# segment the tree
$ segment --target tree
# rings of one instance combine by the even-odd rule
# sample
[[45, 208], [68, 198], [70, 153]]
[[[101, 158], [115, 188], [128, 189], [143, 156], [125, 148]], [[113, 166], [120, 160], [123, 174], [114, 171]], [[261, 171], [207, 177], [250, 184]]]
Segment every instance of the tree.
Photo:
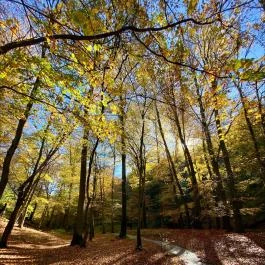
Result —
[[18, 190], [18, 195], [16, 203], [13, 211], [11, 215], [8, 223], [5, 229], [1, 238], [0, 245], [1, 249], [7, 247], [8, 239], [11, 233], [14, 226], [16, 220], [18, 216], [17, 216], [29, 193], [35, 180], [37, 175], [42, 173], [48, 165], [51, 160], [58, 151], [60, 147], [65, 140], [69, 133], [67, 130], [60, 132], [62, 134], [56, 135], [57, 139], [52, 143], [51, 147], [47, 151], [46, 157], [44, 155], [44, 151], [45, 145], [47, 141], [47, 134], [50, 126], [49, 122], [44, 130], [44, 134], [41, 140], [41, 144], [37, 158], [31, 174], [20, 186]]
[[[24, 113], [22, 114], [22, 118], [20, 118], [16, 129], [15, 135], [10, 146], [7, 151], [6, 155], [3, 162], [1, 179], [0, 182], [0, 200], [2, 197], [5, 189], [8, 182], [9, 173], [10, 169], [10, 165], [15, 152], [18, 146], [23, 133], [23, 129], [28, 118], [34, 102], [32, 98], [34, 98], [40, 85], [40, 77], [38, 76], [35, 81], [32, 89], [30, 93], [30, 98], [26, 106]], [[42, 50], [41, 58], [44, 58], [46, 49], [45, 45], [43, 45]]]

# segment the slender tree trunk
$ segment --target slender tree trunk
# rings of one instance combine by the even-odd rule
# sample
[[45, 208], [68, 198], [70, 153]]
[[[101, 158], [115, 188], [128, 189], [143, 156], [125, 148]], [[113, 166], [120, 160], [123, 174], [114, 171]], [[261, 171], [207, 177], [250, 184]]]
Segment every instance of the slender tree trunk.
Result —
[[101, 209], [101, 222], [102, 230], [102, 234], [105, 234], [106, 233], [105, 226], [105, 203], [104, 186], [104, 179], [101, 174], [100, 179], [100, 193]]
[[[261, 124], [263, 131], [264, 137], [265, 135], [265, 111], [263, 110], [262, 101], [261, 97], [260, 97], [258, 89], [258, 84], [256, 80], [255, 87], [255, 91], [258, 103], [258, 109], [261, 119]], [[265, 0], [263, 0], [264, 2], [264, 7], [265, 5]]]
[[143, 249], [142, 245], [141, 232], [141, 224], [142, 208], [142, 181], [140, 176], [139, 179], [139, 192], [138, 196], [139, 196], [138, 202], [138, 206], [137, 227], [136, 249], [138, 250], [142, 250]]
[[174, 119], [177, 129], [180, 140], [188, 167], [192, 185], [192, 190], [194, 206], [193, 211], [193, 227], [196, 228], [201, 228], [201, 223], [200, 219], [201, 211], [201, 201], [200, 203], [201, 198], [200, 197], [198, 185], [196, 177], [196, 173], [194, 167], [192, 158], [189, 149], [185, 140], [184, 135], [182, 131], [180, 122], [179, 120], [177, 107], [175, 103], [175, 100], [174, 91], [171, 91], [172, 98], [173, 100], [173, 104], [171, 104], [172, 109], [174, 117]]
[[67, 205], [65, 211], [64, 219], [63, 224], [64, 227], [67, 231], [69, 228], [69, 224], [70, 212], [72, 204], [72, 199], [73, 181], [72, 183], [75, 173], [75, 167], [72, 154], [72, 145], [70, 142], [69, 149], [69, 163], [71, 170], [71, 183], [69, 183], [68, 194], [68, 200]]
[[241, 215], [240, 211], [239, 202], [237, 196], [236, 188], [235, 186], [234, 175], [230, 161], [229, 154], [224, 140], [222, 136], [223, 134], [221, 126], [221, 124], [217, 109], [215, 109], [215, 114], [216, 124], [218, 131], [219, 142], [222, 153], [227, 174], [228, 182], [228, 188], [229, 190], [231, 203], [235, 221], [235, 231], [238, 232], [244, 232], [244, 229]]
[[[209, 163], [208, 158], [206, 152], [206, 148], [205, 141], [203, 138], [203, 147], [204, 157], [207, 168], [210, 178], [212, 181], [216, 181], [214, 177], [213, 178], [213, 173]], [[229, 212], [229, 210], [227, 206], [225, 210], [226, 212], [225, 216], [223, 216], [223, 228], [227, 230], [231, 230], [232, 226], [231, 228]], [[216, 210], [218, 207], [218, 200], [221, 198], [217, 198], [217, 197], [219, 193], [217, 192], [216, 191], [214, 187], [213, 190], [213, 194], [217, 193], [217, 196], [214, 196]], [[215, 217], [216, 223], [216, 228], [219, 229], [220, 229], [221, 221], [219, 216], [217, 216]], [[224, 205], [227, 203], [225, 200]], [[218, 167], [218, 172], [219, 170], [219, 165]], [[225, 192], [224, 189], [223, 191]]]
[[[220, 148], [222, 152], [222, 155], [224, 162], [227, 174], [228, 183], [229, 197], [231, 202], [235, 223], [235, 231], [238, 232], [244, 232], [244, 228], [240, 211], [239, 201], [238, 201], [236, 188], [235, 185], [234, 175], [230, 161], [229, 153], [228, 152], [225, 141], [224, 140], [223, 132], [219, 115], [218, 110], [216, 106], [218, 105], [216, 94], [215, 94], [214, 99], [215, 107], [214, 111], [215, 119], [216, 126], [218, 134]], [[212, 88], [214, 92], [214, 94], [217, 87], [217, 82], [215, 79], [212, 84]]]
[[72, 201], [72, 197], [73, 183], [70, 183], [69, 186], [68, 191], [69, 189], [68, 198], [68, 202], [67, 206], [65, 210], [65, 213], [63, 225], [65, 229], [69, 229], [69, 225], [70, 211], [72, 202], [70, 201]]
[[121, 221], [121, 225], [119, 237], [122, 238], [126, 238], [127, 232], [127, 188], [126, 169], [126, 162], [125, 143], [125, 124], [124, 115], [124, 111], [122, 108], [122, 114], [120, 115], [120, 119], [122, 130], [121, 140], [122, 150], [122, 155], [121, 153], [122, 161], [122, 206]]
[[34, 182], [31, 188], [25, 201], [25, 205], [24, 206], [21, 214], [19, 218], [18, 219], [18, 226], [21, 228], [23, 228], [27, 212], [29, 206], [31, 202], [34, 195], [35, 191], [40, 179], [41, 174], [39, 174], [39, 175], [35, 181]]
[[38, 228], [41, 229], [44, 223], [44, 221], [47, 215], [48, 209], [49, 208], [48, 204], [46, 204], [42, 213], [41, 218], [39, 223]]
[[207, 155], [206, 148], [205, 139], [203, 139], [202, 142], [203, 148], [203, 152], [205, 164], [211, 180], [212, 178], [213, 180], [213, 173], [211, 168], [209, 162]]
[[143, 199], [143, 204], [142, 219], [142, 228], [147, 228], [147, 217], [146, 202], [145, 194], [144, 192]]
[[11, 233], [17, 218], [18, 212], [19, 214], [20, 209], [25, 202], [26, 196], [27, 196], [30, 189], [35, 176], [34, 171], [33, 174], [19, 187], [18, 196], [13, 212], [12, 212], [8, 222], [7, 226], [6, 226], [0, 241], [0, 248], [4, 248], [8, 246], [7, 245], [8, 239]]
[[[23, 183], [19, 188], [18, 191], [18, 197], [13, 212], [12, 212], [8, 223], [5, 229], [0, 242], [0, 247], [4, 247], [3, 248], [7, 246], [7, 242], [10, 235], [14, 226], [18, 214], [22, 205], [24, 204], [29, 192], [32, 187], [35, 178], [38, 173], [41, 174], [44, 169], [47, 165], [49, 161], [53, 156], [56, 152], [58, 150], [59, 146], [58, 146], [50, 151], [46, 157], [43, 162], [40, 162], [42, 157], [44, 146], [46, 139], [45, 135], [42, 140], [40, 150], [32, 173]], [[46, 131], [48, 130], [49, 126], [49, 124], [48, 124], [45, 130]]]
[[74, 228], [73, 235], [71, 243], [71, 246], [79, 245], [81, 246], [83, 242], [83, 238], [84, 218], [84, 205], [86, 193], [86, 183], [87, 175], [86, 177], [87, 169], [87, 164], [88, 144], [87, 142], [89, 133], [88, 128], [84, 127], [83, 141], [81, 155], [81, 166], [80, 177], [79, 190], [79, 194], [77, 212]]
[[29, 205], [32, 199], [33, 195], [31, 197], [31, 194], [34, 194], [30, 192], [29, 198], [25, 200], [25, 204], [19, 217], [17, 223], [18, 221], [18, 226], [19, 228], [23, 228], [25, 220], [28, 210]]
[[94, 237], [95, 235], [94, 228], [94, 204], [96, 197], [96, 192], [97, 178], [96, 171], [95, 169], [95, 173], [93, 181], [93, 187], [92, 200], [90, 205], [89, 220], [89, 238], [90, 242]]
[[94, 210], [93, 205], [90, 209], [89, 218], [90, 218], [89, 223], [89, 240], [92, 241], [92, 240], [95, 236], [94, 223]]
[[[30, 99], [23, 114], [23, 116], [19, 121], [16, 130], [15, 135], [10, 146], [7, 151], [6, 155], [3, 162], [1, 179], [0, 182], [0, 201], [2, 197], [5, 189], [8, 182], [10, 167], [11, 162], [16, 150], [18, 146], [22, 135], [25, 124], [30, 114], [34, 101], [33, 99]], [[30, 94], [30, 97], [34, 97], [39, 87], [40, 83], [40, 79], [41, 78], [37, 77]], [[45, 58], [45, 48], [43, 45], [41, 58]]]
[[[244, 97], [242, 89], [239, 83], [236, 86], [240, 96], [241, 103], [243, 107], [245, 120], [252, 140], [255, 152], [255, 156], [257, 159], [264, 172], [265, 172], [265, 162], [262, 160], [260, 151], [257, 139], [250, 119], [248, 115], [248, 110], [245, 101], [246, 98]], [[264, 185], [265, 183], [265, 177], [264, 175], [263, 179]]]
[[52, 208], [52, 209], [51, 213], [46, 225], [49, 229], [50, 228], [52, 227], [52, 223], [54, 216], [55, 211], [56, 209], [54, 205]]
[[143, 248], [142, 244], [141, 231], [142, 220], [143, 210], [144, 193], [145, 179], [145, 168], [144, 147], [144, 143], [145, 123], [145, 118], [143, 113], [142, 116], [142, 127], [141, 131], [140, 148], [139, 156], [138, 161], [139, 184], [138, 204], [137, 231], [136, 246], [136, 250], [142, 250]]
[[[218, 161], [217, 161], [212, 142], [211, 136], [207, 122], [205, 112], [204, 105], [203, 107], [202, 97], [200, 93], [199, 88], [196, 77], [194, 80], [195, 81], [197, 98], [199, 105], [201, 120], [202, 128], [204, 133], [206, 144], [207, 150], [209, 155], [212, 168], [214, 175], [214, 180], [217, 184], [216, 188], [217, 194], [218, 199], [222, 202], [225, 208], [225, 215], [222, 217], [223, 221], [223, 228], [229, 231], [232, 229], [230, 222], [229, 209], [225, 192], [223, 185], [223, 181], [219, 169]], [[218, 200], [217, 203], [218, 205]]]
[[7, 205], [7, 203], [6, 203], [1, 207], [0, 212], [0, 216], [4, 215]]
[[96, 152], [97, 147], [99, 143], [99, 137], [98, 139], [97, 137], [96, 142], [91, 152], [89, 160], [89, 164], [87, 177], [86, 182], [86, 193], [87, 201], [85, 209], [84, 220], [84, 236], [83, 240], [82, 247], [86, 247], [87, 240], [89, 232], [89, 209], [92, 199], [89, 195], [89, 190], [90, 180], [94, 159]]
[[18, 213], [23, 203], [23, 194], [20, 193], [18, 196], [18, 201], [17, 199], [15, 207], [14, 209], [10, 216], [7, 226], [6, 226], [1, 238], [0, 243], [0, 248], [5, 248], [7, 247], [7, 243], [10, 235], [13, 229], [17, 216]]
[[158, 132], [157, 128], [157, 124], [158, 123], [154, 122], [155, 128], [155, 136], [156, 146], [157, 160], [157, 164], [160, 164], [160, 158], [159, 147]]
[[37, 202], [35, 202], [34, 207], [29, 217], [29, 221], [32, 222], [34, 217], [35, 211], [36, 213], [37, 205], [38, 205]]
[[114, 233], [114, 179], [116, 163], [116, 152], [115, 147], [114, 145], [113, 158], [113, 171], [111, 185], [111, 233]]
[[[22, 118], [19, 120], [15, 135], [12, 141], [12, 143], [8, 150], [4, 159], [3, 164], [2, 173], [0, 183], [0, 199], [1, 199], [5, 189], [8, 182], [10, 167], [11, 162], [16, 150], [18, 146], [23, 132], [24, 126], [30, 114], [31, 109], [33, 105], [33, 100], [30, 100], [27, 105]], [[35, 82], [34, 86], [31, 92], [30, 96], [34, 97], [39, 86], [40, 82], [39, 78], [37, 78]]]
[[156, 104], [156, 113], [158, 125], [160, 132], [161, 138], [162, 138], [166, 153], [170, 168], [171, 173], [173, 177], [172, 179], [173, 181], [174, 190], [175, 194], [174, 194], [176, 198], [176, 187], [178, 188], [181, 198], [183, 204], [184, 204], [185, 213], [187, 220], [189, 226], [190, 224], [190, 216], [184, 193], [179, 181], [175, 167], [174, 162], [170, 153], [167, 143], [165, 139], [164, 133], [161, 122], [160, 115]]

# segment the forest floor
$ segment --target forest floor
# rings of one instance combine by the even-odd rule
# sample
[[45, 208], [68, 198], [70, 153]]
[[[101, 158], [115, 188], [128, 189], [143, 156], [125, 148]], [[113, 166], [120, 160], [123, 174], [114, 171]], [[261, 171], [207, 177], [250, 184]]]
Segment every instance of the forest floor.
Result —
[[[176, 256], [167, 255], [167, 254], [161, 247], [150, 242], [145, 242], [143, 251], [135, 251], [135, 240], [125, 239], [126, 240], [121, 240], [110, 234], [104, 235], [96, 235], [95, 240], [89, 242], [87, 248], [73, 247], [69, 247], [70, 238], [61, 238], [52, 234], [39, 231], [29, 228], [24, 228], [22, 229], [15, 227], [9, 241], [8, 248], [6, 249], [0, 249], [0, 265], [7, 265], [16, 264], [27, 265], [31, 264], [42, 265], [50, 264], [57, 265], [61, 264], [86, 265], [109, 265], [118, 264], [122, 265], [128, 264], [145, 265], [157, 265], [161, 264], [168, 265], [183, 265], [182, 261]], [[0, 220], [0, 232], [1, 234], [6, 223]]]
[[[206, 229], [204, 230], [182, 229], [142, 229], [142, 236], [145, 238], [160, 241], [170, 245], [176, 245], [189, 250], [195, 253], [203, 263], [217, 265], [265, 265], [265, 231], [250, 231], [243, 234], [230, 233], [220, 230], [210, 230]], [[127, 231], [131, 234], [135, 234], [135, 231]]]

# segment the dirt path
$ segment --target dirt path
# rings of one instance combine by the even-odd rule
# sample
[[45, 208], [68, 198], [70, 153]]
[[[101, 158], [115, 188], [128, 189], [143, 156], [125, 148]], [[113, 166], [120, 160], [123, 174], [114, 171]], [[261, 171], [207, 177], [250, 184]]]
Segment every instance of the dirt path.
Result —
[[[136, 265], [161, 265], [184, 265], [179, 258], [174, 256], [169, 256], [161, 247], [150, 242], [146, 242], [144, 251], [135, 251], [135, 241], [130, 239], [122, 240], [118, 239], [111, 235], [96, 235], [94, 242], [89, 242], [87, 248], [71, 247], [69, 245], [70, 240], [62, 239], [48, 233], [41, 232], [33, 229], [27, 228], [20, 229], [15, 227], [10, 239], [9, 244], [7, 249], [0, 249], [0, 265], [10, 265], [14, 264], [19, 265], [28, 265], [32, 264], [39, 265], [46, 265], [50, 264], [57, 265], [121, 265], [129, 264]], [[2, 232], [4, 224], [2, 221], [2, 226], [0, 222], [0, 232]]]
[[[180, 246], [171, 244], [167, 241], [162, 241], [150, 239], [143, 237], [142, 240], [153, 243], [157, 245], [162, 246], [160, 247], [168, 252], [166, 253], [179, 257], [182, 262], [186, 265], [207, 265], [203, 263], [202, 263], [199, 257], [193, 252], [181, 247]], [[130, 238], [135, 239], [135, 236], [131, 235], [129, 235]]]

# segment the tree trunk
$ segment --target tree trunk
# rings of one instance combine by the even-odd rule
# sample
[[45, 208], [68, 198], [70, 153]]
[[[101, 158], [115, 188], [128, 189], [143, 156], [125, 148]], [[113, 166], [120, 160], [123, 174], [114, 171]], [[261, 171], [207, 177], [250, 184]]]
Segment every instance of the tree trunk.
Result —
[[0, 243], [0, 248], [5, 248], [7, 247], [7, 243], [10, 235], [13, 229], [17, 217], [18, 211], [19, 213], [20, 208], [22, 205], [24, 200], [23, 199], [23, 195], [21, 192], [18, 196], [15, 207], [13, 211], [10, 216], [7, 226], [6, 226], [1, 238]]
[[[0, 182], [0, 201], [2, 197], [5, 189], [8, 182], [10, 167], [11, 162], [17, 148], [19, 144], [23, 131], [25, 124], [30, 114], [34, 101], [33, 99], [30, 99], [26, 106], [26, 108], [23, 114], [23, 116], [19, 121], [16, 130], [15, 135], [10, 146], [7, 151], [6, 155], [3, 162], [1, 179]], [[40, 84], [40, 79], [41, 78], [37, 77], [30, 94], [31, 95], [29, 96], [34, 98]], [[43, 45], [41, 58], [45, 58], [45, 48]]]
[[64, 218], [63, 225], [66, 230], [69, 229], [69, 225], [70, 211], [71, 207], [72, 195], [73, 183], [70, 183], [69, 186], [68, 201], [67, 208], [66, 206]]
[[49, 204], [46, 204], [42, 213], [38, 227], [40, 230], [42, 227], [47, 214], [49, 206], [47, 205]]
[[30, 215], [29, 217], [29, 221], [32, 222], [33, 220], [33, 218], [37, 208], [37, 202], [35, 202], [33, 210]]
[[86, 178], [87, 166], [88, 142], [87, 144], [88, 137], [89, 131], [88, 133], [88, 128], [84, 127], [83, 141], [81, 155], [81, 168], [80, 175], [79, 190], [79, 194], [77, 212], [74, 228], [73, 235], [71, 243], [71, 246], [79, 245], [81, 246], [83, 242], [83, 234], [82, 236], [84, 225], [84, 206], [86, 191]]
[[119, 237], [122, 238], [126, 238], [127, 232], [127, 188], [126, 169], [126, 162], [125, 143], [125, 128], [124, 113], [124, 109], [123, 112], [120, 116], [120, 118], [122, 129], [121, 142], [122, 148], [122, 152], [121, 156], [122, 158], [122, 203], [121, 224], [120, 232]]
[[172, 112], [173, 110], [174, 119], [177, 129], [180, 140], [188, 167], [189, 173], [191, 178], [192, 188], [193, 200], [194, 204], [193, 213], [193, 227], [196, 228], [201, 228], [201, 223], [200, 219], [201, 211], [201, 201], [200, 203], [201, 198], [200, 197], [198, 185], [196, 177], [196, 173], [194, 167], [192, 158], [189, 149], [185, 140], [184, 135], [182, 131], [180, 122], [179, 120], [177, 107], [175, 103], [175, 100], [174, 91], [171, 90], [172, 100], [173, 98], [173, 104], [171, 104]]
[[69, 149], [69, 163], [71, 170], [71, 183], [69, 183], [68, 194], [68, 200], [67, 205], [65, 210], [64, 223], [63, 221], [64, 227], [67, 231], [69, 228], [69, 224], [70, 212], [72, 204], [72, 198], [73, 182], [72, 182], [74, 178], [75, 174], [75, 167], [72, 155], [72, 145], [70, 142]]
[[[217, 161], [212, 142], [211, 136], [207, 122], [205, 112], [204, 105], [203, 107], [202, 97], [200, 93], [199, 88], [196, 77], [194, 80], [195, 81], [197, 97], [198, 102], [200, 111], [202, 128], [204, 133], [206, 144], [207, 150], [209, 155], [212, 168], [214, 175], [214, 179], [213, 179], [216, 183], [217, 184], [216, 188], [217, 194], [218, 199], [223, 203], [225, 210], [225, 215], [222, 217], [223, 221], [223, 228], [229, 231], [232, 229], [230, 221], [229, 210], [229, 208], [227, 204], [227, 200], [225, 192], [223, 185], [223, 181], [219, 169], [218, 161]], [[218, 200], [217, 203], [218, 205]]]
[[29, 206], [31, 202], [35, 191], [37, 186], [40, 179], [40, 173], [38, 177], [36, 180], [35, 180], [31, 188], [25, 201], [25, 204], [21, 213], [20, 217], [18, 219], [18, 226], [21, 228], [23, 228], [27, 212]]
[[161, 137], [163, 141], [164, 146], [169, 164], [171, 173], [173, 178], [172, 177], [173, 183], [174, 189], [173, 189], [175, 194], [174, 194], [177, 200], [176, 193], [176, 187], [178, 188], [181, 198], [182, 202], [184, 205], [185, 213], [188, 224], [189, 227], [190, 225], [190, 216], [184, 193], [179, 181], [177, 173], [175, 167], [174, 162], [170, 153], [167, 143], [165, 139], [164, 133], [161, 122], [160, 115], [156, 104], [155, 109], [156, 107], [156, 113], [158, 125], [160, 132]]
[[5, 203], [0, 209], [0, 216], [3, 216], [5, 212], [7, 205], [7, 203]]
[[142, 126], [141, 133], [139, 157], [137, 159], [137, 165], [139, 176], [139, 185], [138, 204], [137, 231], [136, 250], [141, 250], [143, 249], [141, 235], [141, 227], [142, 223], [143, 207], [144, 200], [145, 184], [145, 162], [144, 147], [144, 143], [145, 123], [145, 115], [143, 110], [142, 117]]
[[113, 171], [111, 185], [111, 233], [114, 233], [114, 179], [116, 163], [116, 152], [115, 147], [114, 145], [113, 158]]
[[[209, 163], [208, 158], [206, 152], [206, 148], [205, 141], [203, 138], [203, 150], [205, 162], [206, 163], [208, 172], [211, 180], [215, 181], [215, 178], [213, 177], [213, 173]], [[223, 229], [230, 230], [232, 229], [230, 222], [229, 210], [230, 209], [226, 208], [228, 210], [226, 210], [227, 212], [225, 216], [223, 216]], [[218, 200], [220, 200], [220, 198], [218, 196], [219, 193], [213, 188], [213, 194], [217, 193], [217, 196], [214, 196], [216, 210], [218, 207]], [[216, 221], [216, 225], [218, 223], [216, 226], [217, 229], [221, 229], [220, 228], [221, 221], [219, 216], [217, 216], [215, 217]], [[224, 204], [224, 206], [226, 202], [225, 200]], [[218, 170], [219, 172], [219, 168], [218, 166]], [[221, 178], [221, 175], [220, 176]]]
[[143, 204], [142, 219], [142, 228], [147, 228], [147, 215], [146, 204], [145, 193], [143, 196]]
[[160, 160], [159, 145], [158, 135], [157, 128], [157, 124], [158, 123], [154, 122], [155, 128], [155, 134], [156, 148], [157, 158], [157, 162], [158, 166], [160, 164]]
[[[222, 155], [224, 162], [227, 174], [228, 183], [229, 197], [231, 202], [235, 223], [235, 232], [244, 232], [244, 228], [240, 211], [239, 202], [237, 197], [237, 193], [235, 185], [234, 175], [230, 161], [229, 153], [228, 152], [224, 139], [223, 132], [219, 115], [217, 107], [217, 98], [215, 93], [214, 99], [215, 107], [214, 111], [215, 119], [216, 126], [218, 134], [220, 148], [222, 152]], [[217, 80], [213, 81], [212, 88], [214, 92], [215, 92], [217, 85]]]
[[[29, 193], [34, 181], [34, 179], [38, 173], [41, 174], [44, 168], [47, 166], [48, 162], [56, 152], [57, 151], [59, 147], [57, 148], [52, 149], [48, 154], [42, 163], [40, 163], [42, 156], [46, 137], [44, 136], [42, 140], [40, 150], [32, 173], [23, 183], [19, 188], [18, 191], [18, 196], [15, 207], [11, 215], [8, 223], [5, 229], [0, 242], [0, 246], [2, 247], [6, 247], [8, 239], [11, 233], [17, 218], [17, 216]], [[45, 130], [46, 131], [48, 130], [49, 126], [49, 124], [48, 124]]]
[[33, 171], [33, 173], [19, 188], [18, 193], [18, 197], [13, 212], [12, 212], [9, 220], [7, 226], [6, 226], [0, 241], [0, 248], [4, 248], [8, 246], [7, 245], [8, 239], [11, 233], [17, 218], [17, 216], [19, 212], [21, 207], [24, 203], [30, 189], [35, 176]]
[[101, 207], [101, 220], [102, 230], [102, 234], [105, 234], [106, 233], [105, 224], [105, 203], [104, 186], [104, 180], [101, 175], [101, 183], [100, 187], [101, 185], [100, 191]]
[[89, 219], [90, 217], [89, 224], [89, 240], [92, 241], [92, 240], [95, 236], [94, 225], [94, 208], [92, 207], [90, 208]]
[[[259, 94], [258, 88], [258, 84], [256, 80], [255, 86], [255, 90], [258, 103], [258, 108], [261, 119], [261, 124], [263, 131], [264, 137], [265, 135], [265, 113], [263, 109], [262, 103], [262, 99]], [[265, 5], [265, 0], [263, 0], [264, 2], [264, 7]], [[264, 9], [265, 11], [265, 8]]]
[[87, 201], [85, 209], [84, 220], [84, 236], [83, 240], [82, 247], [86, 247], [87, 237], [88, 239], [89, 227], [89, 209], [92, 199], [89, 195], [89, 190], [90, 180], [92, 169], [93, 164], [96, 151], [97, 147], [99, 143], [99, 137], [98, 139], [97, 137], [96, 142], [91, 152], [89, 160], [89, 164], [87, 177], [86, 182], [86, 193]]
[[55, 211], [56, 207], [55, 209], [55, 206], [53, 206], [51, 213], [46, 225], [49, 229], [50, 228], [52, 227], [52, 223]]
[[96, 198], [96, 190], [97, 178], [96, 173], [95, 173], [93, 181], [93, 189], [92, 200], [90, 205], [89, 220], [89, 238], [90, 242], [94, 237], [95, 235], [94, 228], [94, 202]]
[[[257, 139], [250, 119], [248, 115], [248, 110], [245, 102], [245, 98], [243, 94], [242, 88], [241, 88], [240, 84], [237, 84], [236, 86], [240, 96], [241, 103], [243, 107], [245, 120], [252, 140], [255, 152], [255, 156], [257, 159], [264, 172], [265, 172], [265, 163], [262, 159], [261, 156]], [[264, 185], [265, 183], [265, 177], [264, 175], [263, 179]], [[261, 116], [262, 114], [262, 108], [261, 110]]]

